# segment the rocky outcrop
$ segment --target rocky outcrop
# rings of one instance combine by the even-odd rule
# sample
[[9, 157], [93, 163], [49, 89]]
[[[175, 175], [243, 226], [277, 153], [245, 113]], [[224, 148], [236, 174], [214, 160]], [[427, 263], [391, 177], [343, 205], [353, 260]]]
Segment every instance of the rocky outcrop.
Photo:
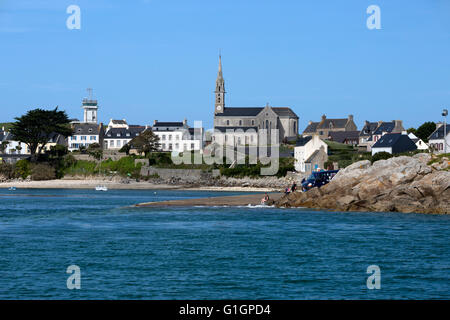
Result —
[[325, 209], [340, 211], [375, 211], [388, 212], [386, 211], [450, 214], [450, 171], [448, 171], [448, 159], [444, 158], [428, 166], [432, 157], [428, 154], [418, 154], [412, 157], [402, 156], [378, 161], [371, 165], [370, 161], [365, 160], [353, 164], [339, 172], [330, 183], [319, 189], [315, 188], [307, 192], [297, 192], [284, 197], [277, 201], [276, 205], [280, 207], [305, 207]]

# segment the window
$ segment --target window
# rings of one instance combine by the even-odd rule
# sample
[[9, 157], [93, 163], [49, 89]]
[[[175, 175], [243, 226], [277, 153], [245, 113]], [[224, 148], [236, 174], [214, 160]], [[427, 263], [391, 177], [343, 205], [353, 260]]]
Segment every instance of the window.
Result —
[[172, 139], [172, 135], [168, 135], [168, 140], [171, 141]]
[[175, 150], [178, 150], [179, 149], [179, 145], [177, 142], [175, 145]]
[[[171, 152], [172, 148], [172, 143], [170, 143], [169, 145], [169, 149]], [[169, 140], [170, 140], [170, 139], [169, 138]]]
[[96, 139], [97, 141], [96, 136], [90, 136], [90, 140], [92, 141], [96, 141]]
[[163, 150], [166, 148], [166, 145], [163, 143], [161, 146]]
[[114, 147], [114, 140], [111, 140], [110, 143], [110, 147]]
[[239, 120], [239, 125], [242, 126], [242, 120]]
[[253, 119], [251, 123], [252, 123], [253, 126], [255, 123]]
[[186, 151], [187, 149], [187, 145], [188, 144], [184, 143], [183, 150]]
[[117, 140], [117, 147], [120, 147], [121, 145], [121, 140]]
[[194, 143], [191, 143], [191, 150], [194, 150], [195, 146], [194, 148]]
[[166, 135], [163, 134], [162, 136], [162, 140], [165, 141], [166, 139]]
[[84, 139], [86, 142], [87, 138], [86, 136], [81, 136], [81, 140], [83, 141]]
[[227, 120], [226, 123], [228, 126], [230, 124], [229, 120]]
[[176, 140], [178, 141], [179, 139], [179, 135], [175, 135]]

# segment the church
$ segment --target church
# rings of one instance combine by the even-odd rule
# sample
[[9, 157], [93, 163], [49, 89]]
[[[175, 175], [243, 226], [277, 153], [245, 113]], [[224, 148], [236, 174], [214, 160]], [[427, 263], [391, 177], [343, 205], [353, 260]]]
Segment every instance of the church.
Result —
[[298, 132], [298, 124], [299, 118], [291, 108], [287, 107], [273, 107], [268, 104], [264, 107], [226, 107], [225, 102], [225, 82], [223, 77], [222, 68], [221, 56], [219, 56], [219, 62], [218, 73], [216, 81], [215, 98], [214, 127], [213, 142], [223, 145], [258, 145], [258, 133], [260, 129], [267, 129], [269, 133], [273, 129], [278, 129], [279, 135], [279, 142], [296, 140]]

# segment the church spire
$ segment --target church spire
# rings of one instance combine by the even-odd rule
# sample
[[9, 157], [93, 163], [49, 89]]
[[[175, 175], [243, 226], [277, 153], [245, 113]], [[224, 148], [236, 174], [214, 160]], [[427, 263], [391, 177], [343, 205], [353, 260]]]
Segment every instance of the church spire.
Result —
[[225, 85], [222, 72], [222, 68], [221, 55], [219, 52], [219, 58], [218, 75], [216, 80], [215, 101], [215, 114], [219, 113], [223, 113], [225, 106]]

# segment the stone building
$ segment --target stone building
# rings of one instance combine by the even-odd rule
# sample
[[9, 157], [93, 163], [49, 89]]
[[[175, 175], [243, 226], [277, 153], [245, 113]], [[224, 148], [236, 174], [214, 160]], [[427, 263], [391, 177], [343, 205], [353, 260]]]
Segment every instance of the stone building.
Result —
[[279, 141], [289, 141], [297, 139], [298, 127], [299, 118], [291, 108], [287, 107], [273, 107], [268, 104], [264, 107], [226, 107], [225, 100], [225, 83], [222, 71], [221, 57], [219, 55], [219, 62], [218, 75], [216, 80], [215, 99], [214, 122], [214, 133], [212, 137], [212, 142], [224, 145], [258, 145], [258, 134], [260, 129], [265, 129], [269, 130], [274, 129], [279, 129]]
[[307, 126], [303, 133], [303, 136], [310, 136], [316, 134], [321, 138], [326, 140], [329, 136], [329, 132], [353, 131], [357, 131], [357, 127], [354, 122], [353, 115], [349, 115], [348, 118], [336, 119], [327, 119], [326, 115], [322, 115], [322, 118], [320, 122], [314, 122], [310, 121]]

